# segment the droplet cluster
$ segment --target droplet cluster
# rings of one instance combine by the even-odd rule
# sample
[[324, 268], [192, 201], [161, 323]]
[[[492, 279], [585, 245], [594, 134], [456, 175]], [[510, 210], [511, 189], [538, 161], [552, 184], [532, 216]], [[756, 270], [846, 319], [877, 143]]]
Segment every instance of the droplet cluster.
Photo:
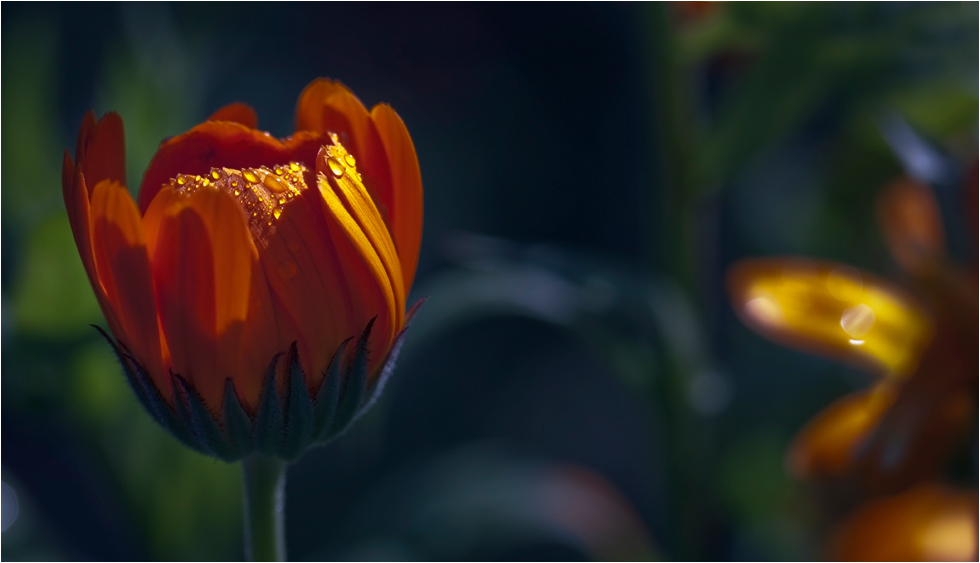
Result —
[[334, 145], [325, 146], [327, 154], [327, 165], [331, 172], [336, 178], [340, 178], [347, 174], [351, 175], [359, 181], [362, 181], [361, 175], [357, 171], [355, 157], [346, 150], [341, 144], [338, 136], [332, 133], [330, 136]]
[[273, 167], [246, 168], [241, 170], [226, 168], [212, 168], [207, 175], [179, 175], [170, 182], [170, 187], [179, 193], [189, 194], [201, 189], [214, 188], [221, 189], [233, 196], [240, 205], [248, 220], [250, 230], [255, 241], [263, 247], [267, 247], [269, 238], [276, 232], [276, 221], [281, 217], [284, 208], [288, 203], [307, 189], [304, 179], [305, 167], [301, 164], [294, 162]]

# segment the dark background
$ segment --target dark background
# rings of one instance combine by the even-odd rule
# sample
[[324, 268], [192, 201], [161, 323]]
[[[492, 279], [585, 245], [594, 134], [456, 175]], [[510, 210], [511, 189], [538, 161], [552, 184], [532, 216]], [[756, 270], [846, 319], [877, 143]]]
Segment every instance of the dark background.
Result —
[[7, 4], [2, 10], [2, 383], [3, 559], [234, 559], [242, 557], [240, 469], [182, 449], [136, 405], [107, 346], [88, 325], [103, 322], [71, 238], [60, 191], [61, 151], [72, 146], [85, 111], [119, 111], [126, 125], [129, 184], [135, 188], [159, 140], [184, 131], [227, 102], [246, 101], [258, 111], [260, 128], [282, 137], [291, 134], [295, 99], [317, 75], [341, 80], [368, 106], [387, 101], [400, 113], [415, 141], [425, 188], [424, 238], [413, 298], [428, 296], [384, 400], [345, 437], [307, 454], [288, 470], [287, 540], [291, 559], [793, 559], [818, 557], [822, 531], [806, 491], [782, 473], [782, 452], [793, 433], [827, 402], [870, 381], [863, 372], [766, 343], [736, 321], [724, 292], [724, 272], [739, 257], [778, 254], [808, 255], [841, 261], [902, 281], [874, 224], [873, 201], [879, 187], [906, 172], [932, 183], [941, 199], [954, 257], [972, 256], [956, 204], [963, 168], [977, 158], [977, 4], [339, 4]]

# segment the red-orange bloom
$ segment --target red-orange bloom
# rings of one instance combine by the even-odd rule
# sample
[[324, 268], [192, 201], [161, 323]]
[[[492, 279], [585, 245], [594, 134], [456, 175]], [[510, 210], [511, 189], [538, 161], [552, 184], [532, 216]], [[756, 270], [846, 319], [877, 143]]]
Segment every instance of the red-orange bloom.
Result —
[[[63, 168], [63, 189], [73, 233], [89, 278], [138, 394], [166, 427], [185, 414], [200, 418], [202, 405], [221, 432], [229, 433], [229, 389], [236, 400], [235, 410], [258, 425], [268, 380], [274, 381], [271, 394], [284, 396], [279, 419], [288, 420], [301, 379], [313, 408], [326, 387], [338, 384], [341, 403], [359, 353], [342, 345], [364, 333], [357, 347], [364, 362], [362, 386], [372, 390], [406, 321], [405, 300], [414, 279], [422, 228], [422, 184], [415, 148], [401, 119], [387, 104], [369, 110], [341, 83], [320, 79], [307, 86], [298, 100], [295, 135], [282, 141], [258, 130], [254, 110], [239, 103], [218, 110], [208, 121], [162, 143], [144, 174], [136, 206], [125, 186], [123, 124], [114, 112], [97, 121], [90, 112], [82, 123], [74, 163], [66, 151]], [[191, 443], [214, 428], [201, 430], [195, 424], [170, 430]], [[203, 448], [220, 457], [234, 458], [247, 453], [248, 446], [222, 448], [228, 445]], [[332, 368], [344, 382], [328, 381]], [[359, 404], [345, 408], [359, 410], [365, 399], [359, 390]]]

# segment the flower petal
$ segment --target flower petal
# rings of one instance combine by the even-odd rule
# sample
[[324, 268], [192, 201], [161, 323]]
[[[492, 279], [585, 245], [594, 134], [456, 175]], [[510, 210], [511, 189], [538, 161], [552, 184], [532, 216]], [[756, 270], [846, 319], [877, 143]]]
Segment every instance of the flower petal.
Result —
[[801, 479], [842, 476], [851, 470], [858, 450], [877, 425], [895, 398], [895, 390], [891, 384], [884, 382], [870, 389], [846, 395], [825, 408], [796, 436], [787, 453], [787, 468], [795, 476]]
[[220, 408], [226, 378], [247, 383], [261, 380], [264, 365], [253, 373], [243, 372], [241, 361], [242, 336], [248, 312], [255, 255], [242, 210], [231, 196], [212, 186], [191, 186], [187, 194], [162, 193], [166, 207], [146, 214], [154, 223], [147, 222], [147, 230], [154, 229], [153, 273], [162, 324], [172, 352], [174, 370], [191, 383], [212, 410], [217, 412]]
[[284, 141], [237, 123], [222, 121], [209, 121], [196, 126], [186, 133], [164, 142], [154, 156], [144, 175], [139, 194], [139, 203], [141, 211], [145, 212], [161, 188], [179, 174], [192, 175], [205, 175], [213, 168], [225, 167], [233, 169], [271, 167], [295, 161], [312, 166], [321, 142], [318, 136], [312, 133], [299, 133]]
[[160, 388], [164, 389], [168, 379], [164, 367], [164, 345], [161, 341], [154, 297], [152, 277], [141, 220], [135, 204], [126, 188], [111, 180], [102, 180], [93, 191], [91, 206], [91, 238], [94, 262], [99, 282], [105, 293], [108, 303], [116, 317], [120, 332], [115, 335], [136, 357]]
[[75, 155], [76, 169], [82, 173], [88, 185], [93, 186], [106, 179], [114, 181], [124, 186], [126, 186], [125, 150], [123, 124], [121, 118], [115, 112], [108, 112], [96, 123], [94, 113], [90, 111], [86, 114], [79, 132]]
[[408, 294], [413, 282], [418, 259], [422, 233], [423, 195], [421, 176], [418, 161], [413, 142], [401, 118], [386, 104], [380, 104], [371, 109], [371, 115], [379, 133], [387, 155], [392, 177], [392, 188], [389, 193], [389, 199], [384, 199], [385, 194], [381, 194], [383, 205], [387, 207], [387, 217], [401, 264], [404, 283], [404, 294]]
[[879, 194], [877, 205], [879, 222], [890, 251], [895, 260], [907, 271], [914, 274], [923, 274], [938, 267], [945, 253], [945, 245], [942, 220], [938, 204], [934, 195], [929, 187], [910, 179], [903, 179], [891, 184]]
[[388, 287], [392, 293], [396, 327], [401, 327], [405, 305], [404, 283], [399, 258], [389, 231], [369, 194], [360, 180], [360, 175], [347, 158], [347, 153], [342, 145], [324, 146], [318, 155], [316, 167], [320, 191], [324, 189], [323, 180], [327, 181], [367, 239], [384, 269]]
[[258, 119], [255, 110], [249, 105], [239, 102], [234, 102], [223, 107], [212, 114], [207, 121], [225, 121], [238, 123], [252, 129], [256, 129]]
[[774, 258], [745, 260], [733, 266], [728, 275], [728, 287], [733, 306], [743, 322], [762, 335], [785, 345], [850, 361], [879, 373], [904, 376], [914, 369], [920, 354], [931, 337], [931, 322], [928, 314], [905, 293], [885, 281], [845, 265], [797, 258], [787, 259]]
[[848, 518], [836, 531], [831, 553], [832, 559], [842, 561], [976, 561], [978, 552], [978, 498], [976, 490], [959, 491], [934, 483], [926, 483], [898, 495], [876, 499], [864, 505]]
[[316, 79], [301, 92], [297, 107], [297, 131], [314, 131], [325, 137], [331, 133], [337, 134], [345, 146], [356, 159], [358, 168], [363, 175], [363, 182], [383, 215], [387, 213], [387, 202], [393, 201], [392, 194], [393, 187], [391, 171], [385, 146], [373, 119], [359, 99], [343, 84], [326, 79]]

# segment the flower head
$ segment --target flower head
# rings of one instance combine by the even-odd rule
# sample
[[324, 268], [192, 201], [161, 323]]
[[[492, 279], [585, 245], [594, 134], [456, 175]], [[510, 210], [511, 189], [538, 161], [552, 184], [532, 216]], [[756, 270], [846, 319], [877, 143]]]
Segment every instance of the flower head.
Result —
[[253, 449], [293, 458], [308, 443], [335, 435], [368, 404], [371, 392], [380, 391], [386, 366], [393, 361], [406, 320], [405, 300], [413, 281], [421, 237], [422, 185], [415, 149], [403, 122], [388, 105], [377, 105], [369, 112], [345, 86], [325, 79], [314, 81], [299, 97], [296, 134], [282, 141], [256, 129], [256, 113], [242, 103], [224, 107], [205, 122], [162, 143], [143, 176], [137, 206], [125, 186], [122, 120], [111, 112], [97, 122], [90, 112], [81, 126], [74, 162], [66, 151], [63, 169], [64, 197], [79, 252], [136, 393], [158, 421], [191, 446], [226, 459], [237, 459]]

